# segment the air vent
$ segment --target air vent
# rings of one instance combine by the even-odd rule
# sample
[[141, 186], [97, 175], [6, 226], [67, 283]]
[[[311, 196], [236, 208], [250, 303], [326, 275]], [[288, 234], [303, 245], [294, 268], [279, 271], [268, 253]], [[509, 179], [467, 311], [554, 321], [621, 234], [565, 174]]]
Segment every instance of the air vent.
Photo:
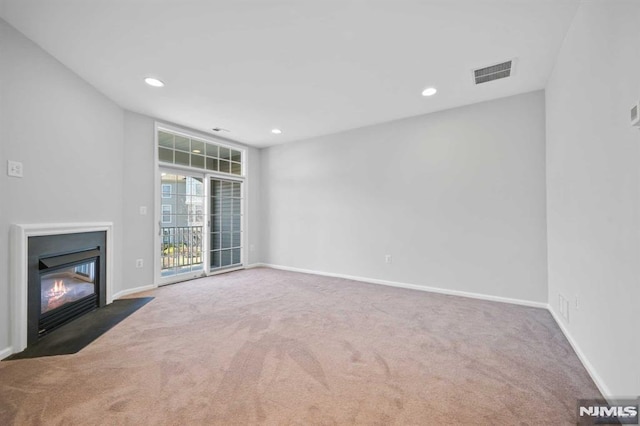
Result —
[[508, 77], [512, 75], [513, 59], [505, 62], [493, 65], [478, 69], [473, 70], [475, 84], [479, 84], [488, 82]]
[[216, 132], [230, 132], [230, 130], [222, 128], [217, 127], [212, 129], [212, 130]]

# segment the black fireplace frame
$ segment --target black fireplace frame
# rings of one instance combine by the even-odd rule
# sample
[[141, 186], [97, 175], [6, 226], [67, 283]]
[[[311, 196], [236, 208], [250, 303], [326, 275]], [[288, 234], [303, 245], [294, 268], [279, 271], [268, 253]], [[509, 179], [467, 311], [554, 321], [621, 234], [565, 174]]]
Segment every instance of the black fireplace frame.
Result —
[[[86, 313], [95, 309], [106, 305], [106, 231], [89, 232], [36, 236], [28, 237], [28, 260], [27, 317], [27, 346], [35, 344], [38, 340], [56, 328], [80, 317]], [[43, 329], [41, 310], [41, 294], [40, 285], [41, 273], [43, 269], [47, 273], [66, 267], [85, 262], [95, 258], [96, 272], [96, 294], [94, 299], [84, 298], [79, 301], [55, 309], [54, 311], [61, 312], [68, 314], [52, 321], [49, 313], [45, 314], [45, 320], [49, 319], [47, 326]]]

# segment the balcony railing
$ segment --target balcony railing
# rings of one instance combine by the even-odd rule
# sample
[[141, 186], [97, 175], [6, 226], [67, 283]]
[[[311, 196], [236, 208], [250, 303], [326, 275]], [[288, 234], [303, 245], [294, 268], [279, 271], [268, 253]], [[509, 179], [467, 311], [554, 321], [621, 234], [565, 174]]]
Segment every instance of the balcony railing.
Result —
[[161, 251], [161, 267], [163, 271], [175, 268], [186, 269], [190, 267], [202, 265], [202, 246], [203, 226], [196, 226], [176, 227], [172, 226], [170, 227], [161, 227], [162, 238]]

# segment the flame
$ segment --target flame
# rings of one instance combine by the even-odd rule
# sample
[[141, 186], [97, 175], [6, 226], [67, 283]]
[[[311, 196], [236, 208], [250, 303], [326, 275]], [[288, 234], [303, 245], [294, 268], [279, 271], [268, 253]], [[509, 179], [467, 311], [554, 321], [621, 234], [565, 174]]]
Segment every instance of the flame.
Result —
[[50, 297], [57, 298], [58, 298], [64, 295], [67, 291], [63, 280], [55, 280], [53, 288], [51, 289], [49, 293]]

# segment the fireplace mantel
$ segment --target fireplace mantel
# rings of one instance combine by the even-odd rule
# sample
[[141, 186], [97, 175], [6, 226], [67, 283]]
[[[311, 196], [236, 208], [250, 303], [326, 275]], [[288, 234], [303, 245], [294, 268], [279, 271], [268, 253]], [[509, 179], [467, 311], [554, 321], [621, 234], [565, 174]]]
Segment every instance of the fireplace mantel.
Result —
[[113, 256], [113, 222], [97, 222], [94, 223], [31, 224], [17, 224], [11, 226], [10, 237], [10, 269], [9, 273], [11, 297], [11, 344], [12, 353], [22, 352], [27, 346], [27, 320], [28, 266], [28, 238], [36, 236], [57, 235], [101, 231], [106, 231], [106, 304], [112, 303]]

